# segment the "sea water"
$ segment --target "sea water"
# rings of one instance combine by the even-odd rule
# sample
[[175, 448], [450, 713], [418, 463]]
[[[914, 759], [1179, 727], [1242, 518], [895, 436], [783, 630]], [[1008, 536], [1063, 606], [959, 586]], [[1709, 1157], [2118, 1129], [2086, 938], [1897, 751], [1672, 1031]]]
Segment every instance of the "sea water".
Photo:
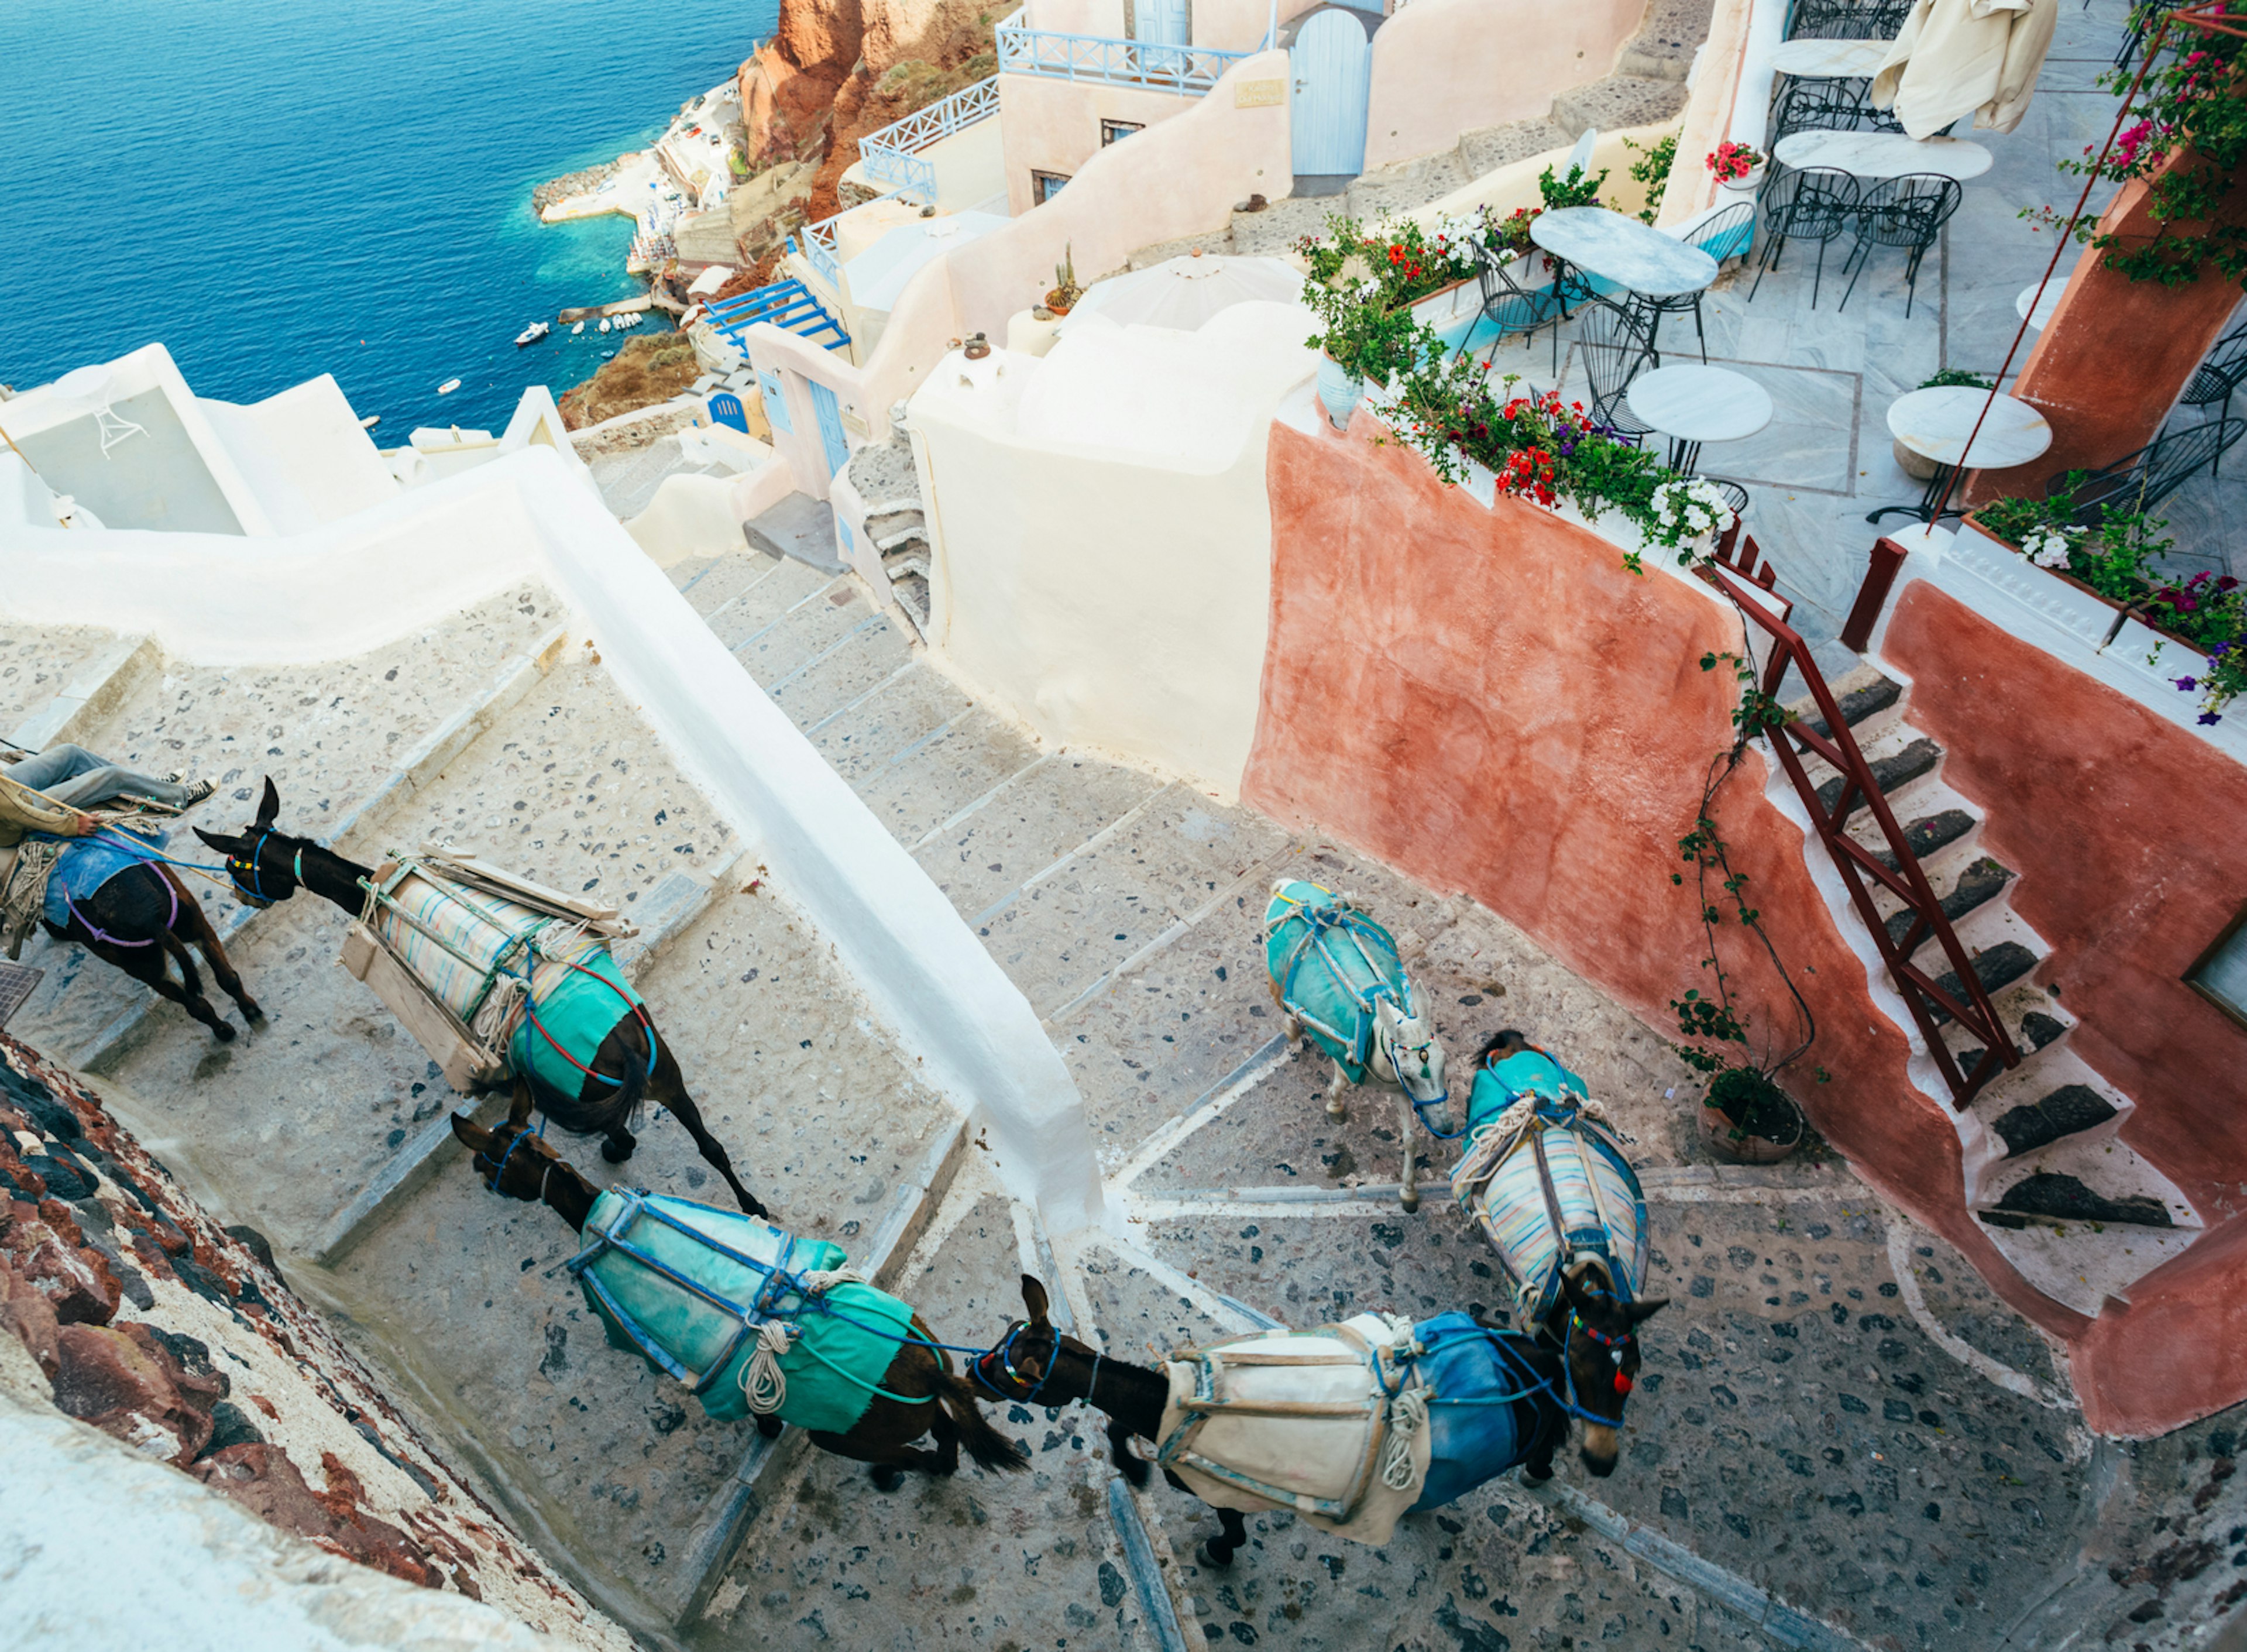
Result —
[[155, 341], [166, 345], [198, 395], [253, 402], [327, 371], [360, 414], [380, 414], [379, 440], [394, 446], [419, 424], [502, 429], [524, 386], [545, 383], [558, 395], [660, 317], [620, 335], [567, 331], [519, 351], [511, 340], [529, 322], [642, 290], [623, 269], [634, 227], [621, 215], [546, 227], [530, 211], [532, 187], [652, 142], [684, 102], [725, 80], [774, 26], [779, 0], [671, 0], [655, 11], [615, 0], [3, 0], [0, 30], [0, 380], [23, 389]]

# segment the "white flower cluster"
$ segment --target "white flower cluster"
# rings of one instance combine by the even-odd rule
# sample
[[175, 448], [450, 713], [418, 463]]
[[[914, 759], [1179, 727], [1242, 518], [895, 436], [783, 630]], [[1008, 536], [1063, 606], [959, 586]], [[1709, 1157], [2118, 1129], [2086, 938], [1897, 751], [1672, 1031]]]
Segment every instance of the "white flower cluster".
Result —
[[1483, 226], [1479, 215], [1458, 215], [1440, 216], [1436, 228], [1438, 241], [1451, 242], [1463, 242], [1479, 236]]
[[1382, 290], [1382, 284], [1377, 279], [1368, 277], [1358, 283], [1355, 290], [1357, 297], [1363, 299], [1369, 300], [1378, 297]]
[[2058, 529], [2039, 529], [2025, 536], [2022, 547], [2023, 553], [2033, 564], [2049, 569], [2065, 570], [2070, 563], [2070, 543]]
[[1656, 520], [1666, 529], [1675, 529], [1678, 540], [1693, 540], [1715, 533], [1731, 515], [1731, 507], [1718, 489], [1704, 479], [1697, 477], [1664, 482], [1656, 488], [1651, 502]]

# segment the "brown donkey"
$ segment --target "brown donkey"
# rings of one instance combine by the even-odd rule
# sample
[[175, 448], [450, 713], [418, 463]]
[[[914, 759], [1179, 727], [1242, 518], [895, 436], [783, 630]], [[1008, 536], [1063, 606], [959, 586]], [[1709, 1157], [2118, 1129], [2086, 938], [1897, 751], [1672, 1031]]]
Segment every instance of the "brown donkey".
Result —
[[[179, 1005], [223, 1043], [237, 1034], [205, 996], [188, 948], [200, 949], [220, 987], [236, 1002], [249, 1024], [263, 1021], [263, 1008], [249, 995], [200, 905], [170, 867], [143, 858], [139, 864], [120, 869], [85, 898], [66, 897], [66, 924], [44, 925], [58, 939], [75, 943]], [[66, 874], [68, 859], [80, 846], [72, 844], [65, 848], [56, 876]], [[173, 981], [167, 962], [177, 965], [180, 980]]]
[[[871, 1464], [873, 1483], [884, 1492], [897, 1490], [909, 1468], [946, 1477], [957, 1471], [961, 1445], [980, 1467], [997, 1472], [1017, 1472], [1028, 1465], [1020, 1448], [984, 1418], [974, 1387], [953, 1372], [936, 1338], [916, 1312], [911, 1314], [911, 1334], [924, 1341], [902, 1340], [862, 1415], [846, 1433], [809, 1430], [809, 1439], [823, 1450]], [[472, 1167], [494, 1191], [528, 1202], [543, 1202], [582, 1232], [600, 1192], [543, 1140], [510, 1120], [488, 1131], [457, 1113], [451, 1121], [454, 1135], [472, 1150]], [[757, 1416], [758, 1429], [769, 1438], [781, 1433], [782, 1416]], [[920, 1450], [912, 1444], [925, 1433], [934, 1434], [935, 1450]]]

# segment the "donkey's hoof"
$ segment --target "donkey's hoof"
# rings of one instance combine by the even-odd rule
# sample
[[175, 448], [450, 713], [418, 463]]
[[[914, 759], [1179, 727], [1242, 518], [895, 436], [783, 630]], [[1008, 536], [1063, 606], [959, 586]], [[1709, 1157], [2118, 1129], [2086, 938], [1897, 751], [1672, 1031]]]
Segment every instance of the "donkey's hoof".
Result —
[[1232, 1563], [1233, 1556], [1230, 1549], [1220, 1553], [1206, 1539], [1198, 1545], [1195, 1553], [1197, 1561], [1201, 1565], [1215, 1569], [1226, 1569]]
[[766, 1414], [758, 1414], [755, 1419], [757, 1430], [762, 1437], [768, 1439], [778, 1438], [783, 1430], [783, 1425], [777, 1416]]
[[1400, 1204], [1403, 1210], [1408, 1213], [1417, 1212], [1420, 1205], [1418, 1195], [1415, 1194], [1408, 1197], [1400, 1195]]
[[1347, 1103], [1338, 1098], [1330, 1101], [1327, 1103], [1326, 1111], [1329, 1116], [1338, 1120], [1347, 1119]]
[[905, 1479], [905, 1471], [893, 1465], [875, 1465], [871, 1471], [871, 1478], [877, 1489], [884, 1492], [893, 1492], [901, 1486]]
[[233, 1026], [222, 1020], [213, 1023], [212, 1029], [214, 1037], [222, 1043], [232, 1041], [238, 1034]]
[[1538, 1484], [1544, 1484], [1553, 1478], [1552, 1467], [1548, 1464], [1540, 1471], [1534, 1464], [1526, 1465], [1523, 1471], [1526, 1478]]
[[620, 1142], [614, 1138], [604, 1139], [601, 1150], [602, 1156], [606, 1162], [612, 1164], [621, 1164], [629, 1158], [636, 1147], [636, 1141], [628, 1137]]
[[252, 1024], [263, 1023], [266, 1018], [265, 1014], [260, 1006], [250, 1000], [242, 1000], [239, 1006], [245, 1021]]

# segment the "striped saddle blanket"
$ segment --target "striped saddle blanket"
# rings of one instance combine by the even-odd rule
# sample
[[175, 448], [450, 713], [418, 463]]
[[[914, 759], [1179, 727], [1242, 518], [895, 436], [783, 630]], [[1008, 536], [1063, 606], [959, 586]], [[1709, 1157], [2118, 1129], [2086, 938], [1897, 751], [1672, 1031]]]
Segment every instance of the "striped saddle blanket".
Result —
[[1412, 1506], [1429, 1469], [1429, 1433], [1410, 1360], [1412, 1328], [1400, 1319], [1370, 1314], [1306, 1332], [1275, 1330], [1205, 1348], [1181, 1349], [1167, 1366], [1171, 1385], [1157, 1460], [1212, 1505], [1244, 1510], [1287, 1509], [1324, 1529], [1375, 1545], [1387, 1542], [1397, 1518]]
[[1387, 930], [1356, 910], [1346, 898], [1315, 884], [1293, 879], [1274, 891], [1266, 915], [1267, 967], [1279, 1000], [1326, 1055], [1337, 1062], [1353, 1084], [1363, 1083], [1372, 1048], [1375, 1002], [1384, 997], [1409, 1014], [1410, 990], [1397, 944]]
[[[639, 1355], [688, 1387], [713, 1418], [738, 1421], [757, 1408], [806, 1430], [844, 1434], [861, 1419], [905, 1341], [916, 1340], [910, 1306], [843, 1273], [848, 1256], [830, 1241], [802, 1239], [743, 1212], [613, 1187], [597, 1199], [582, 1231], [586, 1244], [568, 1265], [614, 1346]], [[775, 1356], [779, 1382], [756, 1381], [762, 1328], [770, 1323], [785, 1328], [787, 1348]], [[753, 1392], [777, 1402], [753, 1409]]]
[[1646, 1274], [1649, 1225], [1643, 1191], [1614, 1131], [1593, 1115], [1583, 1079], [1540, 1052], [1526, 1049], [1478, 1073], [1469, 1106], [1470, 1147], [1451, 1175], [1454, 1196], [1489, 1235], [1514, 1287], [1518, 1322], [1526, 1327], [1542, 1321], [1559, 1298], [1561, 1274], [1572, 1262], [1589, 1256], [1603, 1262], [1615, 1288], [1634, 1300]]

